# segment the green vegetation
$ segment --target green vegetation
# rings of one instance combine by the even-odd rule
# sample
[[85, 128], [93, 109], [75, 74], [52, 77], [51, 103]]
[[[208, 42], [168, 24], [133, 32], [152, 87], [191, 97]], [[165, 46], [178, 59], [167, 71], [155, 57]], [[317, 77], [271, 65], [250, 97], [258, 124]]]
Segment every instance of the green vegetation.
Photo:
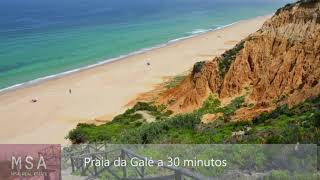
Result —
[[[171, 112], [166, 110], [165, 106], [155, 106], [151, 104], [139, 102], [133, 108], [129, 109], [124, 113], [115, 117], [112, 122], [111, 122], [98, 126], [90, 124], [79, 124], [74, 130], [70, 131], [67, 137], [69, 139], [74, 143], [97, 142], [107, 141], [111, 143], [124, 143], [145, 144], [158, 142], [175, 143], [181, 142], [182, 143], [211, 143], [220, 142], [220, 138], [225, 138], [224, 134], [214, 137], [211, 130], [204, 130], [196, 131], [197, 128], [203, 129], [201, 126], [201, 119], [204, 114], [222, 112], [225, 116], [221, 119], [223, 123], [227, 117], [229, 119], [236, 109], [240, 108], [244, 100], [244, 97], [239, 97], [235, 99], [228, 105], [224, 107], [220, 107], [221, 103], [216, 97], [210, 95], [210, 97], [204, 102], [202, 107], [192, 113], [177, 115], [173, 117], [170, 117]], [[142, 114], [136, 113], [140, 111], [145, 111], [157, 119], [156, 122], [147, 123], [145, 119], [143, 119]], [[227, 130], [228, 133], [232, 131]]]
[[189, 144], [218, 143], [222, 143], [224, 138], [228, 137], [233, 132], [229, 128], [218, 130], [218, 134], [215, 129], [205, 125], [201, 124], [201, 119], [204, 114], [222, 112], [224, 115], [221, 120], [223, 125], [226, 119], [230, 120], [232, 114], [241, 106], [244, 101], [244, 97], [240, 97], [236, 98], [228, 105], [224, 107], [220, 107], [221, 103], [217, 98], [211, 95], [203, 104], [201, 108], [191, 113], [179, 115], [169, 118], [164, 121], [146, 124], [136, 129], [131, 129], [123, 133], [118, 142], [116, 143], [142, 144], [165, 143], [169, 144], [174, 143]]
[[117, 142], [117, 143], [140, 144], [150, 144], [154, 143], [162, 136], [173, 130], [191, 130], [191, 131], [199, 124], [201, 120], [201, 116], [197, 113], [193, 113], [175, 116], [164, 121], [157, 122], [145, 124], [145, 125], [135, 129], [131, 129], [123, 133], [122, 135]]
[[282, 143], [285, 144], [296, 143], [298, 142], [304, 144], [320, 144], [319, 140], [320, 134], [320, 96], [310, 99], [290, 109], [285, 105], [279, 107], [270, 113], [265, 113], [253, 119], [251, 126], [253, 128], [243, 136], [236, 140], [237, 143], [257, 143], [278, 144]]
[[219, 70], [221, 78], [223, 78], [228, 71], [233, 61], [235, 60], [236, 56], [239, 52], [241, 50], [245, 47], [244, 46], [245, 41], [241, 41], [240, 43], [235, 46], [235, 47], [231, 49], [226, 51], [226, 52], [222, 54], [219, 60]]
[[193, 67], [192, 74], [193, 75], [197, 73], [201, 72], [202, 69], [205, 64], [205, 61], [199, 61], [201, 62], [196, 62]]
[[292, 9], [296, 4], [297, 3], [290, 3], [286, 4], [283, 8], [279, 8], [276, 12], [275, 15], [279, 15], [282, 11], [288, 11]]
[[220, 107], [221, 105], [221, 103], [218, 98], [212, 95], [211, 94], [205, 102], [204, 102], [202, 106], [198, 111], [203, 114], [210, 114], [217, 113], [221, 111]]
[[[291, 108], [285, 105], [281, 106], [269, 113], [264, 113], [250, 121], [233, 122], [225, 119], [232, 119], [232, 116], [237, 109], [244, 106], [244, 97], [242, 96], [234, 99], [231, 103], [226, 106], [222, 107], [220, 101], [212, 95], [204, 102], [202, 107], [192, 113], [170, 116], [170, 112], [166, 111], [164, 106], [157, 106], [147, 103], [138, 103], [132, 108], [128, 110], [124, 113], [114, 118], [114, 121], [100, 126], [81, 124], [69, 133], [68, 137], [73, 143], [96, 142], [107, 142], [113, 144], [231, 144], [235, 143], [240, 144], [295, 144], [299, 142], [301, 144], [320, 144], [320, 96], [309, 99], [302, 103]], [[206, 159], [209, 154], [212, 157], [218, 157], [222, 155], [230, 157], [230, 164], [235, 165], [228, 168], [235, 169], [241, 167], [245, 167], [252, 171], [261, 172], [271, 172], [264, 179], [314, 179], [318, 175], [310, 172], [314, 172], [314, 163], [310, 163], [305, 167], [306, 173], [286, 171], [286, 165], [281, 164], [283, 161], [282, 154], [287, 155], [292, 149], [283, 148], [279, 153], [279, 148], [270, 146], [262, 152], [257, 146], [236, 146], [230, 146], [227, 154], [223, 154], [224, 151], [220, 149], [207, 149], [200, 158]], [[202, 124], [201, 119], [203, 115], [210, 113], [222, 113], [223, 116], [209, 124]], [[159, 117], [157, 121], [148, 123], [137, 112], [144, 111]], [[212, 172], [212, 169], [204, 169], [198, 168], [199, 172], [206, 175], [222, 175], [225, 169], [214, 169], [218, 172]], [[290, 165], [294, 169], [299, 169], [302, 161], [298, 158], [289, 159]], [[315, 161], [314, 156], [303, 150], [306, 154], [305, 158], [310, 162]], [[159, 151], [155, 150], [151, 157], [162, 159], [158, 156]], [[276, 170], [268, 169], [268, 167], [280, 167]], [[235, 132], [243, 132], [236, 135]], [[173, 154], [172, 149], [168, 153]], [[178, 153], [182, 153], [180, 148]], [[153, 152], [148, 151], [149, 154]]]
[[318, 179], [318, 175], [314, 173], [300, 173], [302, 172], [296, 173], [298, 172], [291, 173], [290, 171], [284, 170], [273, 170], [270, 175], [263, 179], [268, 180], [288, 180], [292, 179], [299, 180], [311, 180]]
[[[136, 144], [168, 143], [197, 144], [226, 143], [263, 144], [303, 143], [308, 143], [319, 144], [320, 130], [320, 96], [315, 98], [310, 99], [290, 109], [285, 105], [280, 107], [269, 113], [264, 113], [250, 121], [235, 122], [231, 120], [235, 111], [243, 106], [244, 96], [236, 98], [227, 106], [221, 107], [220, 101], [215, 97], [211, 95], [203, 104], [201, 108], [191, 113], [172, 116], [170, 116], [171, 112], [165, 110], [164, 106], [157, 106], [147, 103], [137, 103], [133, 108], [129, 109], [124, 113], [114, 118], [113, 121], [99, 126], [86, 124], [79, 124], [74, 130], [70, 131], [67, 137], [74, 143], [95, 142], [123, 143]], [[211, 114], [214, 113], [222, 113], [223, 115], [213, 122], [208, 124], [202, 124], [201, 119], [204, 114]], [[145, 111], [156, 118], [156, 121], [148, 123], [138, 112]], [[243, 132], [238, 135], [234, 132]]]
[[231, 118], [231, 116], [233, 116], [235, 111], [243, 106], [243, 105], [245, 98], [244, 96], [239, 96], [241, 97], [238, 97], [233, 100], [232, 100], [230, 104], [223, 108], [223, 113], [224, 113], [226, 117]]
[[181, 83], [186, 77], [185, 75], [180, 75], [176, 76], [172, 79], [166, 83], [165, 82], [165, 87], [168, 89], [174, 88], [175, 87]]
[[293, 3], [289, 3], [285, 5], [285, 6], [281, 8], [276, 11], [275, 15], [279, 15], [282, 11], [288, 11], [292, 10], [292, 8], [299, 4], [299, 6], [304, 7], [314, 7], [314, 4], [318, 2], [318, 0], [300, 0], [298, 1]]
[[197, 111], [203, 115], [206, 114], [212, 114], [221, 112], [222, 113], [226, 116], [232, 116], [236, 110], [242, 107], [245, 99], [245, 97], [243, 96], [238, 97], [232, 100], [231, 103], [224, 107], [221, 107], [221, 103], [218, 98], [213, 96], [214, 95], [210, 95], [208, 99], [205, 101], [204, 102], [201, 108], [197, 110]]
[[129, 109], [122, 114], [115, 117], [111, 122], [98, 126], [91, 124], [81, 124], [83, 123], [78, 124], [76, 128], [70, 131], [66, 138], [70, 139], [74, 143], [76, 144], [88, 142], [92, 143], [93, 142], [103, 142], [105, 141], [114, 142], [118, 140], [122, 132], [131, 129], [135, 129], [147, 123], [141, 114], [139, 114], [139, 111], [144, 111], [153, 116], [158, 122], [168, 117], [173, 112], [166, 111], [164, 106], [156, 106], [149, 103], [138, 102], [133, 108]]
[[[227, 106], [223, 108], [225, 116], [224, 119], [219, 119], [207, 125], [201, 125], [203, 130], [197, 133], [204, 135], [211, 133], [215, 134], [211, 138], [206, 140], [206, 142], [215, 143], [229, 143], [252, 144], [294, 144], [298, 142], [302, 144], [320, 144], [320, 96], [310, 99], [290, 109], [285, 105], [281, 106], [269, 113], [264, 113], [250, 121], [234, 122], [229, 122], [225, 120], [227, 114], [233, 113], [236, 109], [240, 107], [243, 101], [243, 96], [236, 99]], [[241, 131], [245, 134], [238, 136], [232, 136], [232, 132], [238, 132]]]

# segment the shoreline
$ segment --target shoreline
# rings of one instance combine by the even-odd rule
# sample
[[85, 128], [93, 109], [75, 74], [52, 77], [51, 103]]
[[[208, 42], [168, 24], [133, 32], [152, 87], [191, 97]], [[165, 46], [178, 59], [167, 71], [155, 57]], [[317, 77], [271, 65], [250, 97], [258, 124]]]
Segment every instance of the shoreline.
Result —
[[11, 86], [0, 89], [0, 95], [3, 94], [20, 89], [21, 89], [37, 85], [42, 83], [43, 82], [61, 78], [72, 74], [81, 72], [90, 69], [100, 66], [101, 66], [113, 63], [119, 61], [124, 60], [129, 57], [138, 55], [146, 53], [153, 50], [162, 48], [177, 43], [181, 42], [185, 40], [203, 35], [212, 32], [226, 28], [235, 24], [240, 23], [243, 21], [245, 21], [258, 18], [269, 17], [274, 14], [267, 14], [269, 15], [258, 16], [254, 18], [246, 19], [239, 20], [229, 24], [218, 27], [217, 28], [209, 29], [195, 33], [189, 32], [192, 34], [191, 35], [178, 38], [170, 40], [165, 43], [161, 44], [158, 44], [154, 46], [148, 47], [132, 52], [128, 54], [121, 55], [116, 57], [103, 60], [99, 61], [99, 62], [82, 67], [55, 74], [50, 75], [31, 80], [24, 82], [12, 85]]
[[[264, 22], [271, 15], [246, 20], [242, 20], [227, 27], [198, 34], [192, 37], [177, 41], [167, 45], [140, 53], [102, 64], [62, 76], [44, 80], [40, 82], [2, 92], [0, 92], [0, 125], [2, 128], [0, 132], [0, 143], [31, 143], [35, 144], [50, 143], [69, 143], [64, 138], [70, 130], [74, 128], [78, 123], [89, 123], [93, 120], [105, 121], [106, 122], [116, 115], [121, 113], [127, 109], [126, 104], [137, 97], [139, 94], [147, 92], [154, 89], [155, 85], [160, 84], [165, 76], [174, 76], [186, 71], [196, 62], [203, 60], [210, 60], [232, 47], [241, 40], [249, 35], [259, 29]], [[37, 99], [36, 104], [29, 101], [33, 99]], [[72, 89], [72, 94], [67, 90]], [[151, 65], [146, 65], [149, 61]]]

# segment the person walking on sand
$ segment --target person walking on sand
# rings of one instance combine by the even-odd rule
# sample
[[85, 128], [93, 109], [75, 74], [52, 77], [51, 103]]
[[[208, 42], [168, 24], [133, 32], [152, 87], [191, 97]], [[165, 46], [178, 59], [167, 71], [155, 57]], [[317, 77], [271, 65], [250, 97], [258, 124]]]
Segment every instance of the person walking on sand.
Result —
[[69, 88], [69, 94], [73, 93], [72, 92], [71, 88], [70, 90]]

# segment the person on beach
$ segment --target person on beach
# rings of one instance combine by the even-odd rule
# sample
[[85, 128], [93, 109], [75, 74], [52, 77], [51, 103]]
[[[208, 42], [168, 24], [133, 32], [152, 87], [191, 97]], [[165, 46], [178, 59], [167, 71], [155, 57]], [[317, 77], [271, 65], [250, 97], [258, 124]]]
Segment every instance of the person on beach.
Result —
[[69, 94], [73, 93], [72, 92], [71, 88], [70, 90], [69, 88]]

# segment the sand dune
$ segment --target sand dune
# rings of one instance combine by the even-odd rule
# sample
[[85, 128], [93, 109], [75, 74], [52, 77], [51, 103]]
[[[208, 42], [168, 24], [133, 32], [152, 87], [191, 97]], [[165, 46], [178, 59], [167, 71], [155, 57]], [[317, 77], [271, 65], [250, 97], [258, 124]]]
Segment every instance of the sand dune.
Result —
[[[120, 113], [125, 110], [125, 105], [139, 94], [151, 90], [155, 84], [161, 83], [164, 76], [173, 76], [183, 72], [190, 68], [196, 62], [202, 60], [210, 60], [215, 56], [220, 54], [226, 49], [231, 48], [234, 44], [260, 28], [262, 24], [269, 16], [265, 16], [249, 20], [242, 21], [226, 28], [206, 33], [199, 36], [180, 41], [161, 48], [155, 49], [142, 54], [131, 56], [118, 61], [96, 67], [55, 79], [45, 81], [35, 85], [21, 88], [0, 94], [0, 143], [68, 143], [64, 138], [70, 129], [74, 128], [78, 122], [91, 122], [94, 118], [98, 117], [99, 121], [104, 120], [109, 120], [115, 115]], [[33, 98], [39, 100], [34, 103], [30, 102]], [[71, 88], [72, 94], [68, 93]], [[150, 62], [149, 67], [146, 62]]]

